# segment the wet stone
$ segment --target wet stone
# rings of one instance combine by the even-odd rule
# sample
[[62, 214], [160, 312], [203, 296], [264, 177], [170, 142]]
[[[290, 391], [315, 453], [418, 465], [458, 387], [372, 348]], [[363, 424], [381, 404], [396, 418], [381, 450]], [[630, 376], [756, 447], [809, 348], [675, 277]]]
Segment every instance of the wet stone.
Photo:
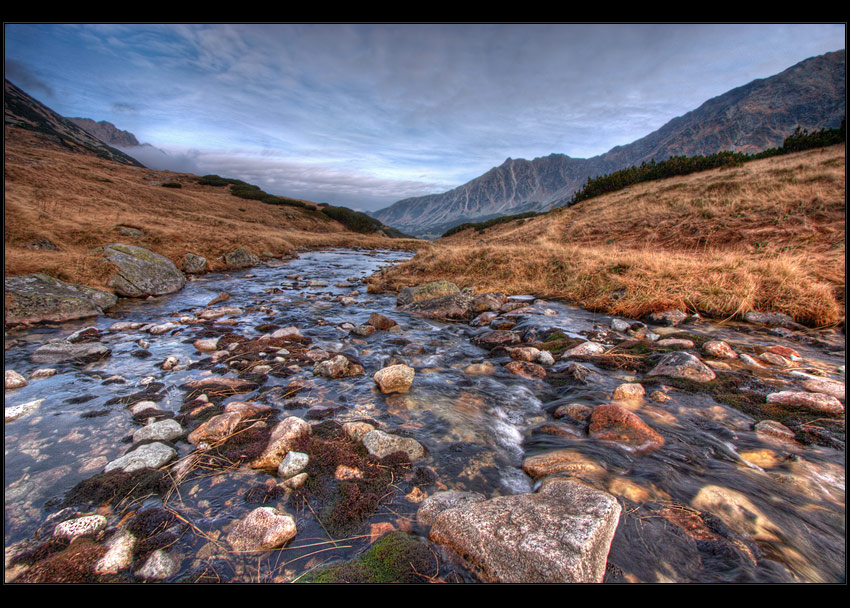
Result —
[[297, 534], [296, 524], [292, 517], [282, 513], [271, 507], [259, 507], [251, 512], [235, 526], [227, 536], [227, 540], [236, 552], [259, 552], [268, 551], [284, 545]]
[[162, 443], [157, 442], [146, 444], [139, 447], [127, 454], [107, 464], [103, 472], [109, 472], [113, 470], [119, 469], [126, 473], [134, 472], [146, 468], [158, 469], [177, 457], [177, 451]]
[[404, 452], [412, 461], [424, 458], [425, 454], [425, 450], [420, 443], [413, 439], [390, 434], [379, 430], [375, 430], [364, 435], [362, 440], [363, 444], [371, 454], [379, 458], [383, 458], [396, 452]]
[[675, 352], [664, 356], [660, 362], [648, 373], [648, 376], [667, 376], [675, 378], [681, 378], [701, 382], [707, 382], [715, 379], [716, 375], [713, 371], [695, 356], [684, 352]]
[[836, 415], [841, 415], [844, 411], [844, 406], [833, 396], [820, 393], [814, 393], [790, 391], [781, 391], [781, 392], [769, 394], [766, 399], [766, 403], [770, 404], [802, 409], [818, 413]]
[[374, 374], [373, 378], [382, 393], [386, 394], [395, 393], [408, 393], [415, 377], [415, 371], [413, 368], [403, 364], [399, 364], [383, 368]]
[[14, 389], [21, 388], [28, 385], [28, 381], [22, 376], [13, 370], [5, 370], [5, 389], [8, 390]]
[[106, 528], [107, 522], [107, 518], [101, 515], [91, 515], [64, 521], [56, 525], [53, 532], [53, 536], [57, 538], [62, 538], [70, 541], [80, 536], [93, 535]]
[[184, 431], [178, 422], [172, 419], [166, 419], [148, 425], [137, 431], [133, 434], [133, 443], [139, 443], [145, 441], [168, 442], [174, 441], [182, 435]]
[[429, 528], [439, 514], [446, 510], [459, 507], [469, 503], [486, 501], [485, 496], [477, 492], [467, 492], [461, 491], [449, 490], [435, 493], [424, 500], [417, 511], [417, 523], [424, 528]]

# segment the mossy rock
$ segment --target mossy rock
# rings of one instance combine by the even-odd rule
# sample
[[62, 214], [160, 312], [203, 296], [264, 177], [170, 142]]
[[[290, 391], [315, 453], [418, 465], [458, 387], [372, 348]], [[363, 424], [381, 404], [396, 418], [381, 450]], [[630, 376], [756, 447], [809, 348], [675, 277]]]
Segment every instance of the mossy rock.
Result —
[[6, 308], [5, 315], [5, 323], [10, 325], [22, 323], [32, 323], [46, 321], [58, 322], [100, 315], [104, 310], [117, 304], [117, 297], [110, 293], [100, 290], [65, 282], [47, 275], [37, 273], [29, 275], [10, 276], [5, 279]]
[[117, 267], [117, 272], [110, 278], [109, 285], [119, 295], [129, 297], [140, 297], [162, 295], [176, 292], [186, 284], [186, 277], [168, 258], [143, 248], [117, 243], [102, 247], [102, 252], [105, 258]]
[[303, 578], [302, 582], [329, 583], [425, 583], [439, 572], [439, 562], [427, 543], [401, 531], [395, 531], [385, 535], [377, 541], [363, 554], [347, 562], [318, 570]]

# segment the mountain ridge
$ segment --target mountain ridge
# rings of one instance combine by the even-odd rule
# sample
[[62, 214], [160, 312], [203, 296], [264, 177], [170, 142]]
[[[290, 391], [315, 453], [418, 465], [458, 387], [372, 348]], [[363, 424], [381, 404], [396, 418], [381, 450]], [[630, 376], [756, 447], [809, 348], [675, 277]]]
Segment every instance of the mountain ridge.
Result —
[[486, 216], [514, 214], [523, 211], [545, 211], [554, 206], [563, 206], [587, 179], [655, 159], [660, 160], [674, 156], [710, 154], [724, 150], [755, 152], [779, 145], [798, 126], [809, 129], [838, 126], [846, 111], [845, 86], [845, 50], [840, 50], [804, 60], [773, 76], [755, 80], [706, 101], [694, 110], [673, 119], [657, 130], [629, 144], [614, 147], [604, 154], [585, 159], [555, 153], [530, 160], [509, 158], [483, 175], [444, 193], [403, 199], [372, 214], [382, 222], [417, 236], [439, 237], [439, 230]]
[[8, 80], [4, 80], [4, 123], [7, 125], [41, 133], [63, 147], [75, 151], [82, 151], [123, 164], [139, 167], [145, 166], [129, 155], [109, 145], [68, 119], [60, 115], [26, 93]]

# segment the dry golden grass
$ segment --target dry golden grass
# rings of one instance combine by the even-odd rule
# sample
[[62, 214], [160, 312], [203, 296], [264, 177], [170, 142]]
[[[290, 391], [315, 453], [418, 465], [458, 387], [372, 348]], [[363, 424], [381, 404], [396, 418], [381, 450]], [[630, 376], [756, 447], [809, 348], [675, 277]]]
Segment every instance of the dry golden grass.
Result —
[[451, 280], [463, 287], [564, 298], [590, 309], [633, 318], [673, 307], [721, 318], [739, 317], [752, 310], [782, 312], [809, 326], [826, 326], [841, 323], [844, 317], [845, 147], [835, 146], [682, 177], [641, 184], [542, 216], [495, 226], [479, 234], [471, 229], [437, 242], [437, 246], [375, 279], [372, 289], [391, 289], [438, 279]]
[[[91, 249], [116, 242], [142, 246], [168, 257], [178, 265], [187, 251], [206, 257], [211, 270], [224, 268], [219, 257], [241, 246], [258, 255], [269, 252], [279, 257], [297, 248], [332, 247], [392, 248], [411, 249], [424, 245], [422, 241], [394, 239], [354, 233], [315, 210], [286, 206], [275, 206], [231, 196], [228, 189], [197, 185], [197, 176], [123, 166], [92, 156], [72, 153], [34, 133], [6, 127], [4, 246], [6, 275], [43, 272], [68, 281], [103, 288], [110, 269]], [[61, 251], [35, 250], [27, 246], [46, 238]], [[142, 229], [144, 237], [128, 237], [118, 232], [121, 225]], [[181, 182], [182, 188], [162, 188], [164, 182]]]

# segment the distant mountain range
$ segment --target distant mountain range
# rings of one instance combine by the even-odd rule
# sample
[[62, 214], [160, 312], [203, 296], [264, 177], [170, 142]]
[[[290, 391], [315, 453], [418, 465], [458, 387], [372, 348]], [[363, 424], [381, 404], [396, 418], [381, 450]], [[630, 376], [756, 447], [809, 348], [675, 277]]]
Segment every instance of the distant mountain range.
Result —
[[656, 131], [630, 144], [613, 148], [606, 153], [589, 159], [573, 158], [563, 154], [552, 154], [532, 161], [508, 158], [502, 165], [463, 185], [444, 193], [404, 199], [372, 214], [380, 221], [415, 236], [434, 238], [457, 224], [530, 211], [542, 211], [568, 203], [571, 197], [589, 178], [632, 166], [654, 159], [658, 161], [674, 156], [704, 155], [726, 150], [750, 153], [778, 146], [799, 126], [810, 130], [838, 127], [846, 113], [845, 50], [840, 50], [803, 61], [770, 78], [756, 80], [707, 101], [695, 110], [672, 120]]
[[105, 143], [70, 120], [63, 117], [34, 99], [6, 79], [4, 85], [4, 124], [41, 133], [57, 144], [74, 151], [90, 153], [122, 164], [143, 167], [141, 163], [127, 154]]

